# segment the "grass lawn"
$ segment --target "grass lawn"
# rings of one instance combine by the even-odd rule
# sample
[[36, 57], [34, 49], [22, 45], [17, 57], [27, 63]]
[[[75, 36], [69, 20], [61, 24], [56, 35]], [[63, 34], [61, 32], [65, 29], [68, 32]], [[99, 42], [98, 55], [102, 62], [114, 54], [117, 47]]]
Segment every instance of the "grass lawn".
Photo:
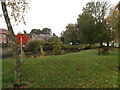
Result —
[[[21, 76], [22, 82], [29, 84], [25, 87], [28, 88], [98, 88], [117, 88], [118, 86], [118, 51], [116, 50], [110, 51], [110, 54], [106, 55], [97, 55], [97, 50], [93, 49], [94, 50], [87, 50], [75, 53], [68, 54], [64, 55], [52, 56], [47, 56], [42, 58], [30, 59], [25, 59], [23, 60]], [[8, 60], [3, 60], [3, 83], [3, 88], [6, 88], [11, 86], [13, 82], [14, 76], [14, 60], [6, 59]]]

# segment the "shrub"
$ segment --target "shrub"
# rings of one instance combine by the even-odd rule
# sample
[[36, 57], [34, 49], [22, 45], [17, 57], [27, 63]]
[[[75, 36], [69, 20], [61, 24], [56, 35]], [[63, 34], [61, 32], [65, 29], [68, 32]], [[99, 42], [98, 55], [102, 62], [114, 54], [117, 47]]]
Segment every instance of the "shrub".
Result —
[[52, 42], [44, 42], [42, 46], [43, 46], [43, 50], [47, 51], [48, 50], [53, 50], [53, 47], [54, 43]]
[[82, 50], [84, 50], [91, 49], [91, 45], [89, 44], [85, 44], [84, 46], [83, 44]]
[[81, 50], [82, 45], [63, 45], [62, 49], [65, 50], [73, 50], [77, 51]]
[[13, 57], [13, 53], [10, 52], [12, 51], [8, 51], [6, 52], [2, 52], [2, 58], [6, 58]]
[[40, 44], [41, 46], [42, 42], [41, 40], [32, 40], [28, 42], [24, 48], [23, 46], [24, 51], [27, 52], [38, 53], [40, 49]]
[[61, 55], [62, 53], [62, 42], [58, 40], [55, 44], [53, 48], [53, 54], [56, 55]]
[[44, 55], [43, 46], [41, 44], [40, 51], [40, 56], [43, 57]]
[[28, 58], [32, 56], [32, 52], [25, 52], [26, 59], [27, 58]]
[[22, 58], [26, 58], [25, 53], [26, 52], [22, 51]]

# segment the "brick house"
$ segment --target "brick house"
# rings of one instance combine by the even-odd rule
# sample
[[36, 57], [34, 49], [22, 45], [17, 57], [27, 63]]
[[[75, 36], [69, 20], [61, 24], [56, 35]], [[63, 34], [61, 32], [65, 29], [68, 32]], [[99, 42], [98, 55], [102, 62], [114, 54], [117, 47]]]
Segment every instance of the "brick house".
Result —
[[8, 30], [4, 29], [0, 29], [0, 44], [4, 44], [2, 43], [7, 44], [8, 44], [8, 34], [9, 34]]

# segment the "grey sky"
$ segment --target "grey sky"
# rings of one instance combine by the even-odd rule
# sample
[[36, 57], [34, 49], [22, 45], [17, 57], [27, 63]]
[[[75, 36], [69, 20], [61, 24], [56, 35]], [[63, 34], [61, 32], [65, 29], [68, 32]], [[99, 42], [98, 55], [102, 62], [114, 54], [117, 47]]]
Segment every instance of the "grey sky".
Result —
[[[92, 1], [90, 0], [31, 0], [30, 3], [30, 8], [27, 14], [26, 15], [25, 19], [26, 23], [26, 25], [22, 24], [22, 23], [17, 26], [13, 26], [14, 28], [14, 30], [15, 34], [16, 34], [21, 31], [26, 30], [28, 32], [29, 32], [33, 29], [43, 29], [45, 27], [50, 28], [52, 31], [54, 33], [59, 36], [60, 36], [60, 34], [64, 29], [65, 31], [65, 26], [69, 25], [67, 24], [69, 23], [73, 23], [73, 24], [77, 22], [78, 15], [81, 13], [82, 13], [82, 9], [88, 1]], [[5, 28], [5, 29], [7, 28], [5, 23], [4, 21], [4, 17], [0, 18], [0, 23], [1, 21], [0, 28]], [[115, 5], [120, 0], [106, 0], [108, 1], [112, 4]], [[1, 5], [0, 8], [0, 13], [2, 13], [1, 9]], [[92, 0], [95, 1], [97, 0]]]

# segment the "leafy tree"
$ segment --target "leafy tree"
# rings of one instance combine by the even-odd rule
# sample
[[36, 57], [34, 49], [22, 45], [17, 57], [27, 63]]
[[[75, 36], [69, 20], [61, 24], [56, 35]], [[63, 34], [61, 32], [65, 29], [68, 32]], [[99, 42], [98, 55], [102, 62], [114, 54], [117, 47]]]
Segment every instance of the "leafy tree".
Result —
[[32, 29], [30, 33], [31, 34], [42, 34], [42, 31], [39, 29]]
[[74, 46], [77, 42], [77, 38], [78, 34], [77, 25], [75, 24], [68, 24], [66, 27], [66, 32], [65, 30], [62, 34], [61, 32], [61, 38], [63, 38], [64, 42], [64, 43], [69, 44], [67, 43], [72, 43]]
[[42, 30], [42, 34], [47, 34], [51, 35], [52, 32], [51, 29], [47, 28], [43, 28]]
[[47, 34], [51, 35], [52, 32], [51, 29], [47, 28], [43, 28], [42, 30], [38, 29], [32, 29], [30, 33], [31, 34]]
[[77, 42], [77, 38], [78, 34], [77, 36], [78, 32], [76, 24], [69, 24], [66, 26], [66, 30], [69, 31], [70, 35], [70, 43], [71, 41], [74, 46]]
[[107, 24], [109, 28], [111, 31], [111, 37], [113, 41], [113, 45], [114, 43], [114, 41], [119, 41], [120, 30], [119, 27], [120, 26], [119, 23], [119, 9], [117, 9], [117, 8], [119, 4], [118, 5], [117, 4], [115, 8], [115, 6], [110, 9], [110, 12], [106, 19]]
[[119, 19], [118, 24], [118, 30], [117, 28], [118, 32], [118, 36], [119, 48], [120, 46], [120, 0], [119, 2], [116, 6], [115, 8], [118, 9], [119, 13], [118, 11], [118, 21]]
[[110, 12], [106, 19], [107, 25], [111, 32], [111, 40], [113, 40], [113, 45], [114, 43], [114, 41], [117, 39], [118, 35], [117, 29], [118, 25], [118, 11], [116, 11], [113, 7], [112, 9], [111, 7]]
[[96, 22], [103, 22], [103, 20], [104, 20], [106, 15], [108, 12], [111, 5], [106, 1], [98, 1], [96, 2], [88, 2], [84, 8], [83, 6], [83, 13], [85, 13], [89, 14], [89, 15], [94, 17]]
[[55, 42], [60, 38], [54, 34], [56, 33], [53, 33], [53, 36], [48, 40], [51, 42]]
[[82, 43], [87, 43], [91, 44], [96, 42], [96, 38], [94, 37], [97, 37], [97, 32], [95, 26], [95, 22], [94, 18], [90, 15], [86, 13], [81, 14], [83, 15], [79, 15], [79, 17], [77, 20], [78, 27], [77, 25], [79, 32], [79, 37]]
[[[13, 47], [15, 59], [16, 60], [15, 65], [15, 72], [14, 85], [17, 86], [20, 84], [20, 75], [21, 77], [20, 73], [21, 69], [20, 71], [20, 65], [21, 67], [20, 63], [21, 65], [19, 54], [19, 48], [16, 41], [16, 37], [14, 33], [14, 32], [10, 19], [9, 15], [11, 16], [18, 26], [19, 21], [20, 22], [23, 22], [25, 25], [24, 16], [25, 15], [27, 8], [28, 10], [28, 4], [27, 0], [21, 0], [21, 2], [19, 2], [16, 0], [10, 2], [4, 1], [2, 0], [1, 3], [3, 14], [3, 15], [5, 19], [5, 20], [8, 30], [10, 33], [13, 43]], [[11, 10], [10, 14], [7, 9], [7, 8], [11, 9]]]
[[[119, 13], [118, 11], [118, 36], [119, 48], [120, 46], [120, 0], [118, 4], [117, 4], [115, 8], [118, 9]], [[120, 63], [118, 68], [119, 68], [120, 71]], [[120, 54], [119, 53], [119, 55], [120, 55]], [[120, 84], [119, 83], [119, 85], [120, 85]]]
[[62, 40], [65, 44], [69, 44], [71, 41], [70, 40], [71, 36], [70, 38], [70, 32], [66, 30], [67, 31], [63, 31], [61, 34], [61, 38]]
[[27, 31], [25, 30], [23, 30], [24, 34], [28, 35], [27, 34]]
[[62, 53], [62, 42], [58, 39], [56, 43], [55, 41], [55, 45], [53, 47], [53, 54], [56, 55], [61, 55]]
[[105, 41], [107, 41], [108, 43], [109, 39], [108, 35], [105, 34], [108, 34], [106, 33], [110, 31], [107, 30], [105, 17], [107, 14], [111, 5], [107, 2], [105, 1], [98, 1], [96, 2], [88, 2], [84, 8], [83, 9], [83, 13], [86, 13], [93, 17], [95, 20], [95, 24], [99, 23], [97, 24], [100, 24], [97, 26], [101, 25], [101, 30], [100, 28], [97, 30], [100, 30], [99, 33], [100, 31], [99, 35], [98, 40], [100, 43], [102, 48], [102, 43]]

